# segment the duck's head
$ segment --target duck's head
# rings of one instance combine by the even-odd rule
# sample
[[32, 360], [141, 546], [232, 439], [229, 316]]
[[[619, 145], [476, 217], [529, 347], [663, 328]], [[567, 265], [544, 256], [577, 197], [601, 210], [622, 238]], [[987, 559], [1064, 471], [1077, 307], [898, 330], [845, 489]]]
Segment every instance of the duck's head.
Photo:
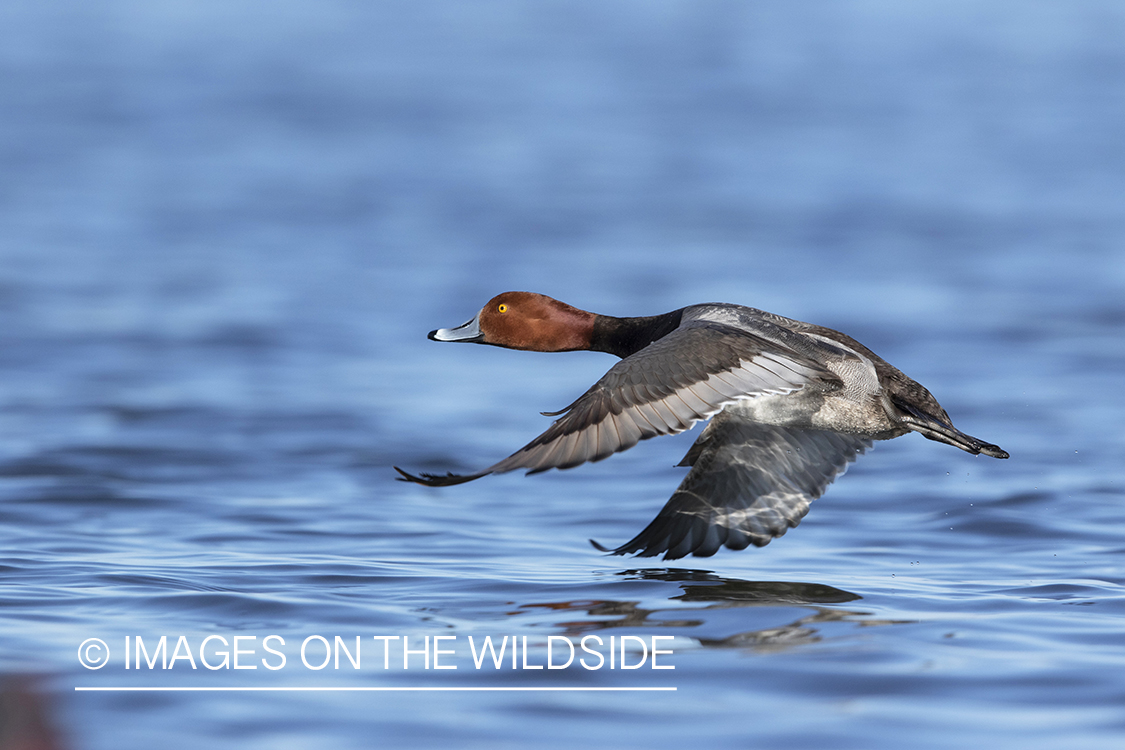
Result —
[[430, 332], [428, 336], [430, 340], [488, 344], [513, 349], [539, 351], [568, 351], [589, 349], [596, 315], [576, 308], [542, 294], [515, 291], [502, 293], [488, 302], [473, 319], [458, 327], [438, 329]]

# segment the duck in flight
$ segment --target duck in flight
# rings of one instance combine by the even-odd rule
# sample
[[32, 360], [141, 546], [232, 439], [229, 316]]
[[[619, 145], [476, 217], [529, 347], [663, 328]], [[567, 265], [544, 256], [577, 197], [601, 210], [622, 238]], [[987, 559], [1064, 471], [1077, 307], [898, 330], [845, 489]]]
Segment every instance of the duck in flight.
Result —
[[974, 454], [1008, 459], [1008, 452], [955, 429], [948, 415], [929, 391], [846, 334], [740, 305], [716, 303], [697, 304], [657, 316], [622, 318], [592, 314], [535, 292], [507, 292], [494, 297], [473, 319], [458, 327], [431, 331], [427, 337], [436, 341], [482, 343], [513, 349], [554, 352], [592, 349], [622, 358], [599, 381], [563, 411], [543, 414], [558, 418], [548, 429], [515, 453], [482, 471], [465, 475], [413, 475], [395, 467], [404, 480], [430, 486], [449, 486], [522, 468], [529, 474], [601, 460], [651, 437], [685, 431], [698, 421], [711, 419], [679, 465], [691, 468], [656, 518], [633, 539], [612, 550], [590, 541], [601, 551], [678, 559], [687, 555], [711, 556], [723, 546], [736, 550], [765, 545], [798, 524], [829, 484], [876, 441], [915, 432]]

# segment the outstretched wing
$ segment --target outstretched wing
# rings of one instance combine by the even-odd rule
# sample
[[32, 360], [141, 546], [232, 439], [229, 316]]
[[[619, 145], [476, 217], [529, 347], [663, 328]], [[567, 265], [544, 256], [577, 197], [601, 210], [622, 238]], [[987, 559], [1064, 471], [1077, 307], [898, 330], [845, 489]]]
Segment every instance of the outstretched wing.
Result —
[[611, 551], [594, 542], [599, 549], [616, 554], [638, 553], [642, 557], [664, 553], [664, 559], [676, 559], [691, 554], [702, 557], [713, 555], [723, 545], [738, 551], [750, 545], [763, 546], [798, 524], [808, 511], [810, 502], [821, 495], [829, 484], [873, 444], [862, 437], [827, 431], [765, 425], [740, 417], [736, 406], [715, 416], [694, 445], [683, 463], [694, 466], [654, 520], [632, 540]]
[[523, 469], [532, 474], [552, 468], [570, 468], [588, 461], [598, 461], [651, 437], [681, 432], [739, 400], [765, 395], [790, 393], [814, 385], [824, 391], [841, 387], [838, 377], [818, 363], [778, 343], [737, 328], [711, 322], [701, 322], [680, 328], [617, 363], [586, 393], [559, 414], [563, 415], [547, 430], [511, 456], [482, 471], [471, 475], [415, 476], [398, 469], [406, 480], [434, 486], [456, 484], [491, 474]]

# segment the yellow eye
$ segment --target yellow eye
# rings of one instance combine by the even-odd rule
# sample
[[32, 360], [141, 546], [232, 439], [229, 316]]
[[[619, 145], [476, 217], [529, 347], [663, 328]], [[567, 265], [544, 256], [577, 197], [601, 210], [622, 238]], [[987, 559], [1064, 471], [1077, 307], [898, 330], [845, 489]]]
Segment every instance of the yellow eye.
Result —
[[503, 313], [507, 312], [508, 308], [509, 307], [505, 304], [500, 304], [497, 309], [498, 309], [498, 312]]

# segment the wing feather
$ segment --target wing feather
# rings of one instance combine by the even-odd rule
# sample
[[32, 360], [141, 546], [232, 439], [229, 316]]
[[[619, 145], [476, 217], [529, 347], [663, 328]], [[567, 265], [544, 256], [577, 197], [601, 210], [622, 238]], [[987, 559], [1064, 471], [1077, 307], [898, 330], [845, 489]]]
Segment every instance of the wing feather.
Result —
[[765, 395], [785, 394], [811, 387], [827, 391], [841, 387], [839, 378], [820, 364], [778, 342], [738, 328], [712, 322], [695, 322], [678, 329], [616, 364], [595, 385], [563, 411], [550, 428], [515, 453], [481, 472], [463, 476], [403, 475], [407, 480], [434, 485], [456, 484], [490, 474], [525, 469], [531, 474], [553, 468], [570, 468], [588, 461], [598, 461], [654, 436], [683, 432], [699, 420], [710, 418], [732, 403]]
[[808, 511], [810, 502], [821, 495], [829, 484], [873, 443], [859, 436], [826, 431], [764, 425], [742, 416], [736, 405], [715, 417], [689, 452], [684, 462], [693, 467], [657, 517], [635, 538], [610, 552], [617, 554], [636, 553], [641, 556], [664, 554], [664, 559], [676, 559], [687, 555], [710, 556], [724, 545], [737, 551], [751, 544], [762, 546], [796, 526]]

